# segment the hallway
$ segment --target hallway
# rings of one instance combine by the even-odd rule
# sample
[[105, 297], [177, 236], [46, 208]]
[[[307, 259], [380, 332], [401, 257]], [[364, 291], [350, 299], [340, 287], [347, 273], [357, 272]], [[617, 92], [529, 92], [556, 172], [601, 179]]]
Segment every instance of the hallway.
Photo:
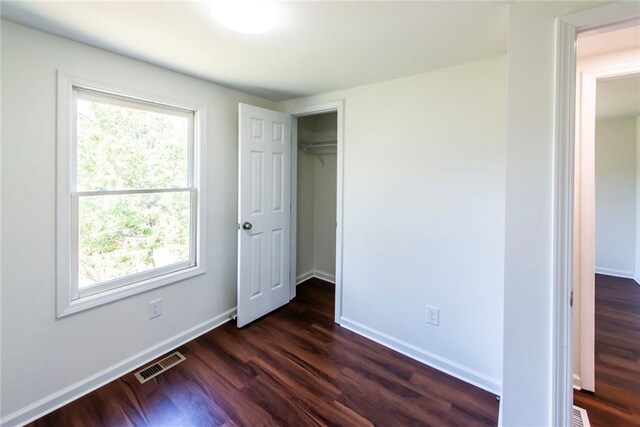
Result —
[[595, 366], [596, 384], [596, 394], [592, 395], [581, 391], [574, 391], [574, 404], [587, 410], [592, 427], [619, 426], [640, 426], [640, 286], [634, 280], [596, 274], [595, 333], [596, 362]]

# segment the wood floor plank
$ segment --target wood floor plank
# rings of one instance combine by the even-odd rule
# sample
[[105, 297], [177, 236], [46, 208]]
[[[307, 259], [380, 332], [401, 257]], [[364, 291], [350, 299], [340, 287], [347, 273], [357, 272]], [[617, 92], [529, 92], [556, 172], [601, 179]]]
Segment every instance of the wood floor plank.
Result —
[[574, 403], [587, 410], [591, 425], [595, 427], [622, 426], [640, 426], [640, 286], [634, 280], [614, 277], [597, 274], [595, 290], [595, 359], [596, 389], [595, 394], [574, 390]]
[[[241, 329], [230, 322], [180, 347], [187, 360], [143, 385], [130, 373], [32, 423], [37, 426], [249, 426], [364, 426], [496, 426], [498, 416], [498, 403], [496, 396], [420, 363], [339, 326], [333, 322], [333, 285], [314, 278], [297, 287], [298, 297], [284, 307]], [[630, 356], [626, 354], [611, 354], [606, 360], [608, 364]], [[620, 363], [628, 370], [632, 367], [630, 358]]]
[[434, 404], [427, 404], [424, 400], [416, 399], [415, 395], [402, 397], [389, 390], [379, 387], [371, 388], [372, 381], [368, 380], [361, 375], [346, 367], [344, 372], [339, 379], [341, 388], [343, 392], [338, 400], [358, 412], [369, 414], [369, 418], [377, 425], [401, 426], [418, 425], [428, 426], [445, 425], [445, 419], [444, 415], [449, 408], [444, 408]]

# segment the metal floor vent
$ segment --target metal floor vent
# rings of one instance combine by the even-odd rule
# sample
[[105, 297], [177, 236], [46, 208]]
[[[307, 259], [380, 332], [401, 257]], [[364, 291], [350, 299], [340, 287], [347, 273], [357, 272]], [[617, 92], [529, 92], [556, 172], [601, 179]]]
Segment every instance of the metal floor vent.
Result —
[[140, 383], [144, 383], [152, 379], [174, 366], [180, 363], [186, 359], [181, 353], [176, 351], [168, 356], [149, 366], [139, 371], [134, 374]]
[[586, 410], [577, 406], [573, 406], [573, 416], [572, 427], [590, 427], [590, 424]]

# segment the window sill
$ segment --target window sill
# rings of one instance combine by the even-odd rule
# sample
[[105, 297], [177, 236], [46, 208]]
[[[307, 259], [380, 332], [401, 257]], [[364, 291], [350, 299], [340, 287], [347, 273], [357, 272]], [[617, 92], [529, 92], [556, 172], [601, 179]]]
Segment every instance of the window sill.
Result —
[[188, 268], [138, 282], [129, 285], [73, 300], [69, 301], [63, 301], [58, 307], [56, 318], [60, 318], [122, 299], [164, 286], [168, 285], [193, 277], [200, 275], [205, 273], [205, 268], [198, 266]]

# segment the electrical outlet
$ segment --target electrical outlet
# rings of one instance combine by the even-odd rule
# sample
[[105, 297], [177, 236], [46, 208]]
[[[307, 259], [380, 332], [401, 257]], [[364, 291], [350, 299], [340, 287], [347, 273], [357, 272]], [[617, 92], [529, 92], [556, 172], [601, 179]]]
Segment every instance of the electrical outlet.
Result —
[[152, 319], [158, 317], [162, 315], [162, 300], [163, 299], [159, 298], [149, 302], [149, 319]]
[[439, 326], [439, 310], [437, 307], [429, 306], [427, 304], [427, 308], [426, 319], [427, 323], [432, 324], [436, 326]]

